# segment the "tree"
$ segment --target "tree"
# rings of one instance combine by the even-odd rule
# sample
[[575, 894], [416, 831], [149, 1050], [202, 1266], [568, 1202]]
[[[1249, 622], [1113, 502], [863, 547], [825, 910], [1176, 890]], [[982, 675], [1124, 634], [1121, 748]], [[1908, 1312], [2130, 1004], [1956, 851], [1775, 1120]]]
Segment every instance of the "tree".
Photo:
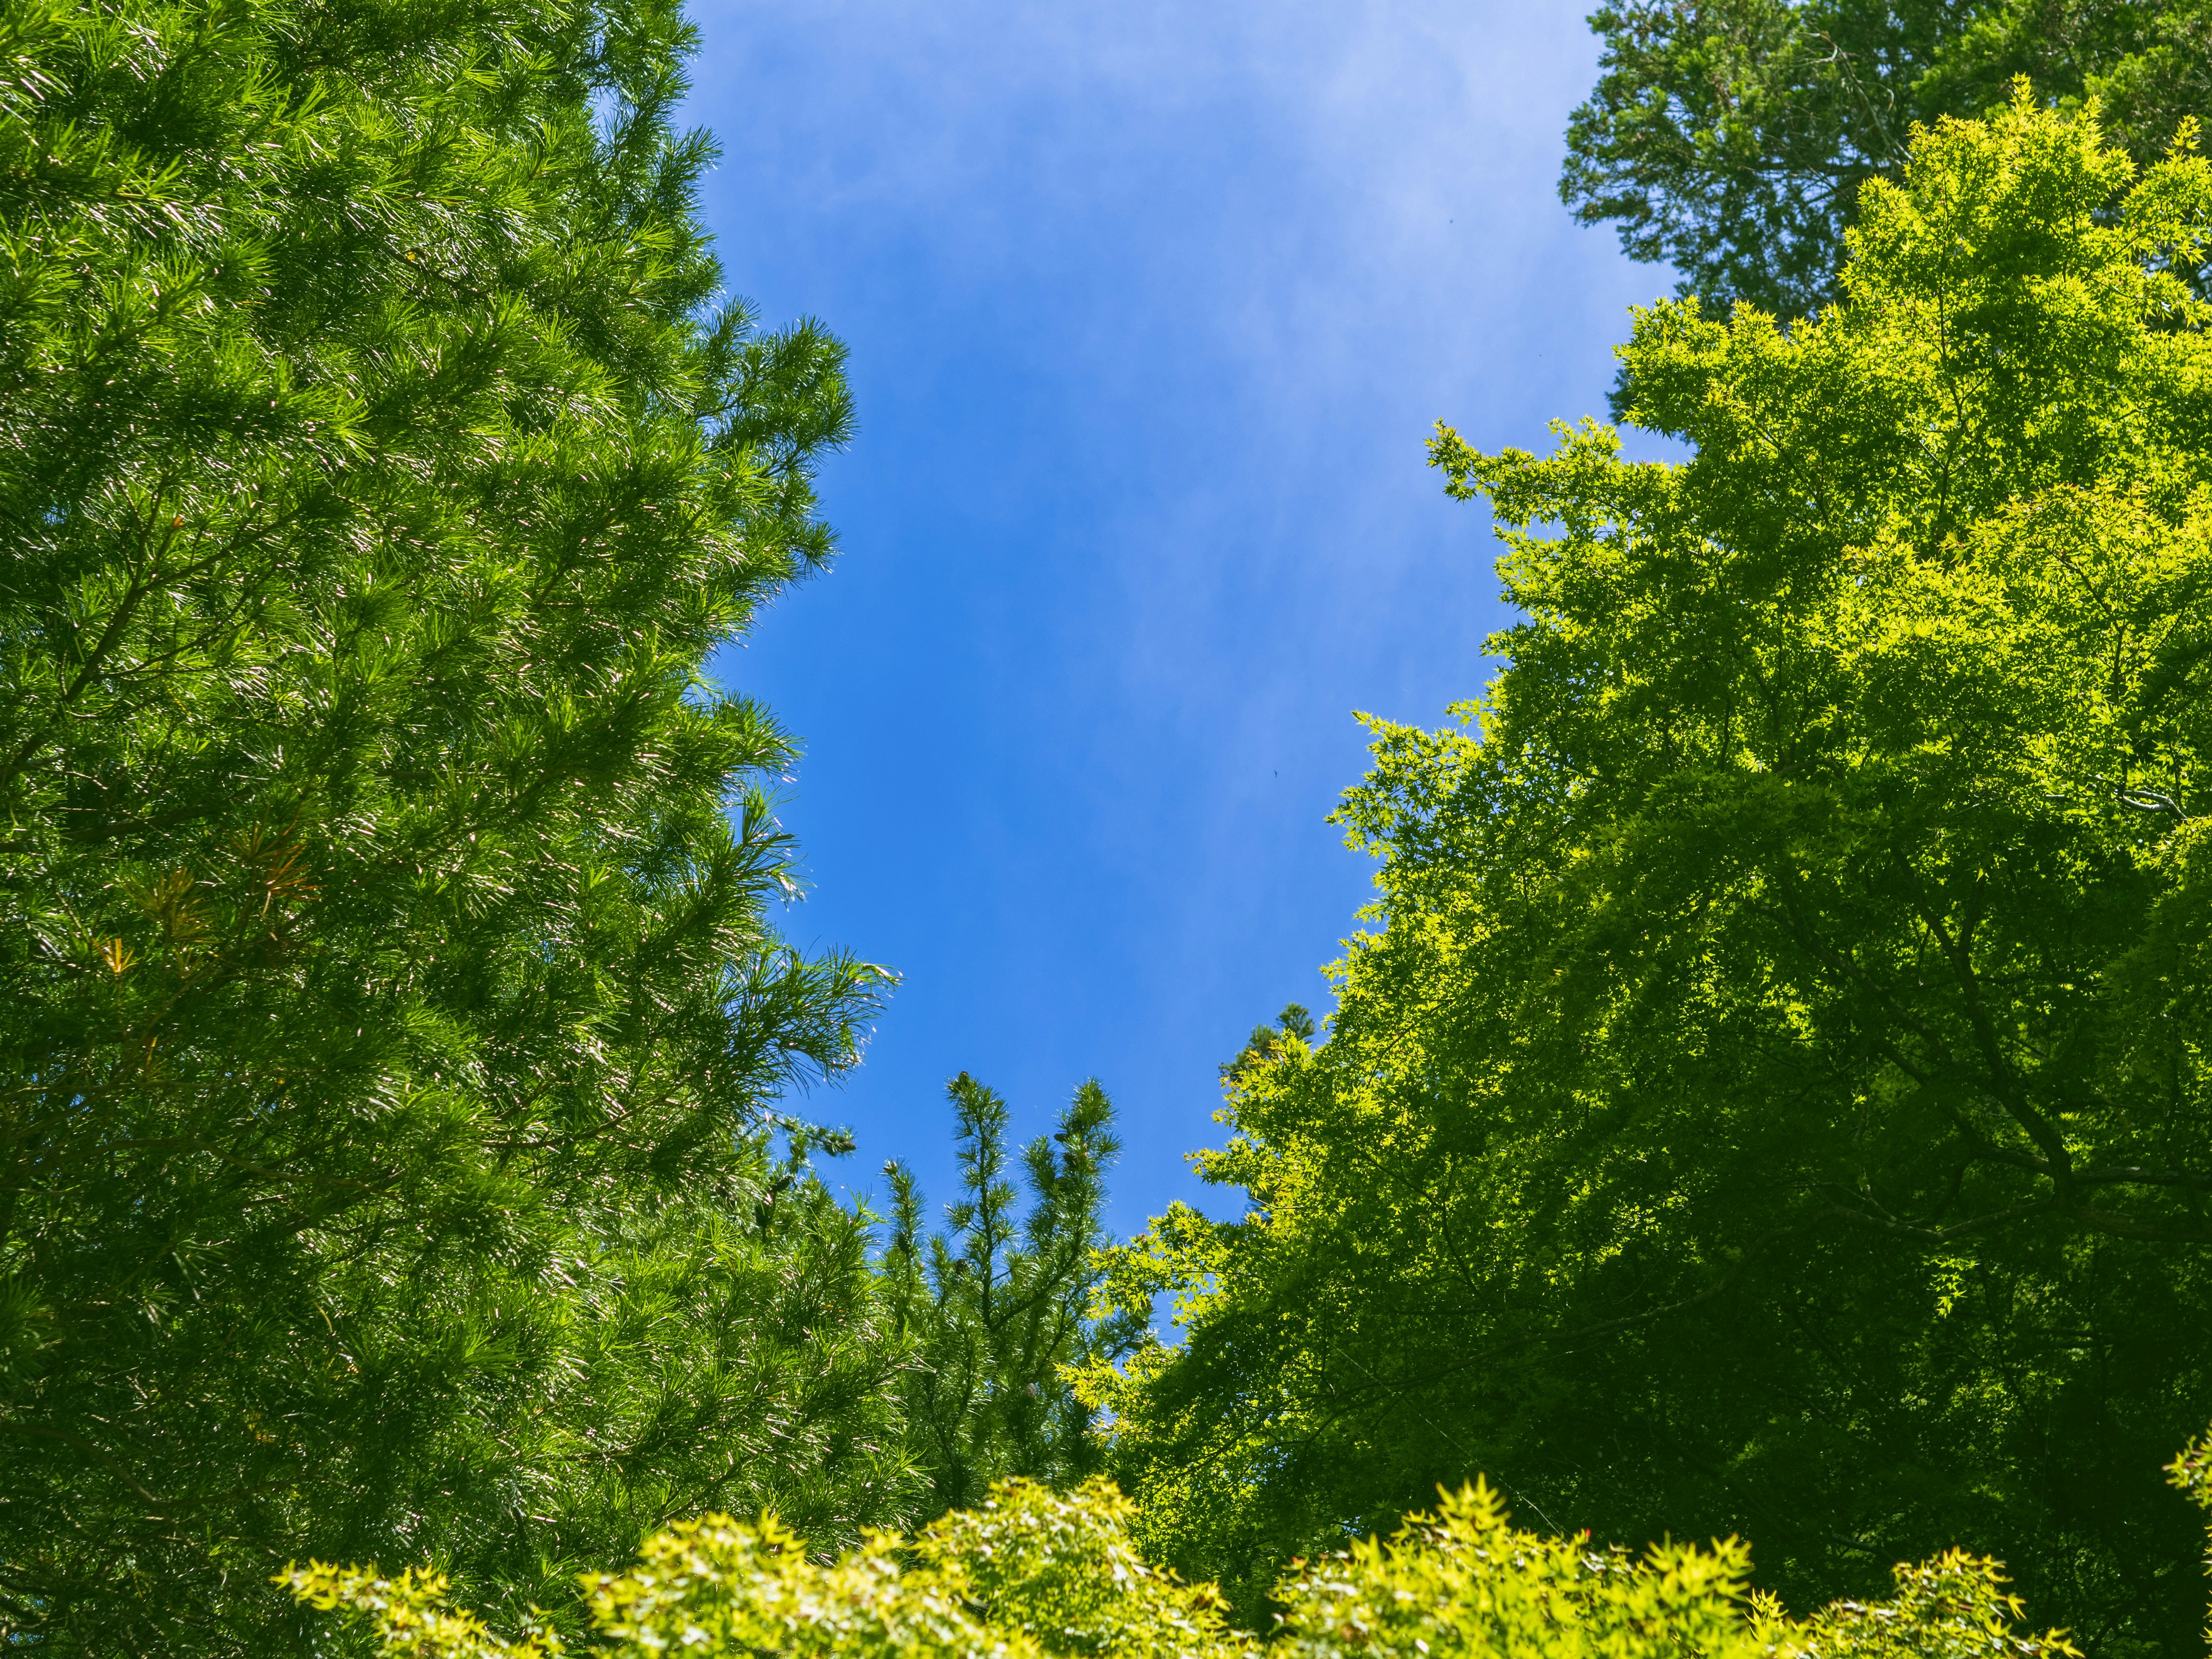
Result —
[[1130, 1334], [1127, 1320], [1095, 1326], [1089, 1317], [1100, 1251], [1109, 1241], [1103, 1220], [1104, 1176], [1119, 1153], [1110, 1101], [1094, 1079], [1078, 1089], [1051, 1138], [1038, 1137], [1021, 1158], [1031, 1202], [1026, 1217], [1018, 1217], [1005, 1140], [1009, 1113], [1001, 1097], [963, 1073], [948, 1085], [961, 1170], [962, 1196], [947, 1207], [948, 1231], [924, 1237], [922, 1198], [912, 1172], [894, 1161], [884, 1167], [893, 1191], [893, 1228], [883, 1264], [896, 1328], [915, 1341], [917, 1364], [908, 1376], [902, 1402], [912, 1455], [930, 1480], [932, 1514], [981, 1504], [994, 1481], [1020, 1476], [1066, 1486], [1097, 1466], [1092, 1413], [1071, 1389], [1070, 1370], [1118, 1352]]
[[2212, 1085], [2203, 1060], [2212, 1035], [2212, 313], [2182, 277], [2212, 239], [2212, 166], [2185, 151], [2145, 171], [2025, 94], [1984, 122], [1947, 122], [1924, 135], [1901, 185], [1869, 182], [1838, 309], [1788, 327], [1746, 307], [1717, 321], [1691, 299], [1640, 312], [1622, 358], [1628, 420], [1688, 446], [1685, 462], [1629, 464], [1608, 428], [1562, 428], [1553, 454], [1480, 454], [1445, 428], [1432, 451], [1455, 495], [1490, 499], [1508, 550], [1499, 568], [1522, 619], [1491, 642], [1505, 665], [1455, 730], [1376, 726], [1376, 768], [1341, 809], [1353, 841], [1381, 859], [1375, 930], [1343, 960], [1326, 1042], [1284, 1036], [1231, 1077], [1229, 1141], [1202, 1168], [1250, 1204], [1233, 1223], [1171, 1210], [1116, 1260], [1109, 1290], [1128, 1310], [1171, 1291], [1188, 1340], [1088, 1376], [1153, 1547], [1251, 1601], [1278, 1562], [1483, 1470], [1539, 1520], [1569, 1514], [1613, 1537], [1753, 1536], [1761, 1582], [1799, 1606], [1876, 1594], [1887, 1565], [1954, 1544], [2006, 1560], [2030, 1603], [2101, 1655], [2186, 1651], [2202, 1623], [2191, 1529], [2157, 1472], [2212, 1396]]
[[1717, 313], [1740, 297], [1782, 316], [1809, 314], [1838, 297], [1834, 279], [1865, 180], [1900, 178], [1915, 124], [1976, 113], [2005, 101], [2014, 76], [2027, 75], [2040, 94], [2073, 105], [2096, 96], [2111, 134], [2142, 164], [2162, 155], [2185, 115], [2212, 115], [2212, 9], [2201, 0], [1619, 0], [1593, 12], [1590, 24], [1604, 42], [1600, 82], [1571, 119], [1560, 193], [1585, 225], [1617, 222], [1623, 249], [1634, 258], [1670, 263]]
[[867, 1260], [867, 1229], [807, 1175], [808, 1133], [776, 1104], [790, 1086], [849, 1065], [885, 977], [868, 964], [789, 951], [768, 910], [793, 887], [767, 788], [794, 752], [764, 710], [703, 680], [705, 658], [830, 550], [810, 488], [813, 459], [850, 429], [841, 348], [811, 324], [769, 335], [718, 291], [694, 203], [708, 142], [671, 128], [692, 34], [671, 0], [248, 0], [219, 5], [9, 0], [0, 43], [0, 979], [7, 1097], [0, 1145], [0, 1639], [53, 1653], [274, 1654], [308, 1639], [270, 1572], [307, 1551], [434, 1561], [488, 1605], [574, 1601], [570, 1567], [628, 1549], [676, 1511], [772, 1504], [830, 1540], [901, 1513], [912, 1495], [887, 1385], [904, 1359]]

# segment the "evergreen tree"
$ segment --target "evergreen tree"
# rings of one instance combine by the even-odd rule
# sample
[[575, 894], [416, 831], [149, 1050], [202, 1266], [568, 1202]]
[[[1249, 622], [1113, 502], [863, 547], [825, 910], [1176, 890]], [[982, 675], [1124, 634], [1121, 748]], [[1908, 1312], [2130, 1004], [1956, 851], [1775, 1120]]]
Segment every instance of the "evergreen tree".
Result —
[[1287, 1004], [1273, 1025], [1265, 1024], [1255, 1026], [1237, 1057], [1219, 1067], [1223, 1082], [1231, 1083], [1249, 1067], [1274, 1060], [1283, 1050], [1287, 1038], [1310, 1044], [1317, 1029], [1310, 1012], [1300, 1004]]
[[826, 1542], [900, 1514], [912, 1495], [887, 1384], [904, 1359], [867, 1259], [866, 1227], [808, 1175], [809, 1133], [778, 1116], [786, 1090], [849, 1064], [884, 976], [846, 958], [805, 959], [778, 941], [768, 912], [793, 885], [768, 793], [793, 751], [766, 713], [700, 678], [763, 599], [827, 557], [810, 469], [850, 427], [839, 346], [811, 324], [769, 335], [718, 293], [694, 199], [708, 142], [671, 128], [692, 36], [673, 0], [4, 0], [0, 33], [0, 983], [7, 1091], [0, 1180], [0, 1639], [52, 1653], [270, 1655], [307, 1640], [269, 1575], [294, 1555], [436, 1562], [487, 1606], [572, 1601], [574, 1565], [618, 1557], [673, 1514], [770, 1504]]
[[1690, 299], [1639, 313], [1622, 359], [1628, 419], [1684, 446], [1686, 459], [1631, 464], [1608, 428], [1561, 427], [1556, 453], [1482, 454], [1445, 429], [1432, 452], [1455, 495], [1488, 499], [1508, 549], [1499, 568], [1520, 618], [1491, 643], [1504, 668], [1453, 730], [1376, 726], [1376, 767], [1341, 812], [1355, 842], [1381, 858], [1376, 923], [1343, 961], [1327, 1041], [1256, 1043], [1230, 1079], [1231, 1139], [1202, 1168], [1249, 1202], [1234, 1222], [1174, 1209], [1115, 1261], [1109, 1289], [1132, 1311], [1176, 1293], [1188, 1339], [1085, 1378], [1156, 1548], [1257, 1607], [1277, 1565], [1486, 1472], [1522, 1513], [1616, 1538], [1751, 1537], [1759, 1581], [1798, 1607], [1879, 1595], [1892, 1565], [1954, 1545], [2003, 1559], [2031, 1605], [2106, 1659], [2191, 1651], [2202, 1626], [2199, 1535], [2158, 1473], [2212, 1398], [2212, 312], [2181, 276], [2212, 247], [2212, 164], [2185, 150], [2146, 171], [2027, 96], [1986, 121], [1944, 123], [1924, 137], [1902, 185], [1868, 184], [1839, 307], [1789, 326], [1745, 307], [1723, 321]]
[[1617, 222], [1623, 248], [1634, 258], [1668, 262], [1717, 313], [1739, 297], [1783, 316], [1808, 314], [1839, 296], [1834, 281], [1863, 184], [1870, 178], [1899, 179], [1917, 123], [1972, 114], [2004, 102], [2014, 76], [2028, 76], [2039, 94], [2069, 104], [2096, 96], [2111, 134], [2141, 164], [2162, 155], [2185, 116], [2212, 117], [2212, 6], [2201, 0], [1613, 0], [1592, 13], [1590, 25], [1604, 43], [1600, 82], [1571, 119], [1560, 192], [1583, 223]]
[[1094, 1079], [1078, 1089], [1051, 1138], [1038, 1137], [1021, 1156], [1030, 1207], [1019, 1217], [1005, 1139], [1009, 1113], [1001, 1097], [963, 1073], [949, 1085], [962, 1177], [962, 1196], [946, 1206], [948, 1230], [924, 1237], [922, 1198], [911, 1172], [894, 1161], [884, 1168], [893, 1192], [893, 1229], [884, 1265], [897, 1325], [915, 1341], [916, 1367], [908, 1376], [903, 1402], [912, 1455], [930, 1480], [934, 1513], [980, 1504], [993, 1482], [1018, 1475], [1064, 1486], [1093, 1471], [1097, 1461], [1091, 1413], [1070, 1386], [1070, 1370], [1118, 1354], [1133, 1329], [1127, 1317], [1095, 1326], [1089, 1316], [1099, 1253], [1109, 1241], [1103, 1225], [1104, 1176], [1119, 1153], [1109, 1099]]

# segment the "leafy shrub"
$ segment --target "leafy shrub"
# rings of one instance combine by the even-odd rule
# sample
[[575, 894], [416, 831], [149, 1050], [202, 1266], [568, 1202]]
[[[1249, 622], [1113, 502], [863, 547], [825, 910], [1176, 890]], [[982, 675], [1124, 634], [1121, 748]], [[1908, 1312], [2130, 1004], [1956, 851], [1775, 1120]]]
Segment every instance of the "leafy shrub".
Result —
[[[1257, 1659], [1259, 1641], [1227, 1626], [1218, 1595], [1144, 1563], [1129, 1540], [1130, 1503], [1103, 1481], [1062, 1497], [1031, 1482], [1006, 1481], [981, 1509], [950, 1514], [909, 1541], [881, 1531], [835, 1559], [818, 1559], [773, 1517], [754, 1524], [715, 1516], [676, 1525], [651, 1540], [637, 1568], [586, 1581], [601, 1651], [621, 1659], [673, 1655], [757, 1659], [924, 1659], [933, 1655], [1041, 1659]], [[1277, 1589], [1280, 1627], [1268, 1651], [1284, 1659], [1647, 1659], [1696, 1655], [1706, 1659], [1954, 1659], [2003, 1654], [2019, 1659], [2075, 1655], [2059, 1633], [2025, 1634], [1997, 1564], [1955, 1553], [1897, 1571], [1897, 1595], [1883, 1604], [1839, 1602], [1801, 1622], [1747, 1589], [1748, 1552], [1741, 1542], [1656, 1546], [1641, 1554], [1514, 1530], [1497, 1493], [1480, 1482], [1408, 1521], [1396, 1535], [1295, 1565]], [[308, 1565], [285, 1576], [302, 1601], [343, 1613], [380, 1638], [382, 1654], [419, 1659], [521, 1659], [562, 1651], [550, 1633], [504, 1640], [444, 1603], [440, 1576]]]

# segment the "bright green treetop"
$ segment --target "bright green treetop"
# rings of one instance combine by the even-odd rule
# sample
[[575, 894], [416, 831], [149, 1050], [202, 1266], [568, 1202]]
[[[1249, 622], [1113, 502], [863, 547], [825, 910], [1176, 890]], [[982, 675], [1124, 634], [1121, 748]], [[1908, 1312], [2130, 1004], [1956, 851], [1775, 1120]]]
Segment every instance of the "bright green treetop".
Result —
[[1479, 453], [1446, 428], [1433, 449], [1456, 495], [1490, 499], [1509, 550], [1499, 568], [1522, 619], [1492, 641], [1505, 666], [1456, 731], [1376, 726], [1376, 769], [1342, 809], [1353, 840], [1381, 859], [1376, 930], [1338, 967], [1340, 1005], [1321, 1047], [1287, 1032], [1231, 1075], [1229, 1141], [1203, 1172], [1249, 1195], [1238, 1222], [1173, 1211], [1120, 1259], [1110, 1290], [1125, 1308], [1175, 1292], [1188, 1340], [1091, 1377], [1155, 1548], [1253, 1602], [1281, 1559], [1483, 1469], [1537, 1516], [1571, 1514], [1613, 1537], [1755, 1537], [1760, 1581], [1796, 1605], [1875, 1591], [1891, 1564], [1955, 1544], [2004, 1559], [2033, 1605], [2105, 1656], [2186, 1650], [2202, 1619], [2192, 1531], [2157, 1474], [2212, 1395], [2212, 315], [2184, 278], [2212, 236], [2212, 167], [2185, 152], [2147, 170], [2024, 96], [1989, 119], [1923, 132], [1903, 184], [1869, 184], [1838, 310], [1786, 330], [1747, 307], [1721, 321], [1687, 300], [1640, 313], [1622, 358], [1628, 420], [1686, 446], [1686, 460], [1630, 463], [1608, 428], [1563, 428], [1553, 455]]
[[[1035, 1482], [1016, 1480], [993, 1487], [974, 1510], [951, 1513], [910, 1538], [878, 1530], [834, 1559], [816, 1551], [772, 1515], [750, 1522], [709, 1514], [648, 1539], [635, 1569], [586, 1576], [596, 1644], [611, 1659], [680, 1652], [714, 1659], [1255, 1659], [1249, 1640], [1227, 1626], [1211, 1587], [1186, 1585], [1147, 1564], [1132, 1545], [1127, 1501], [1102, 1481], [1060, 1495]], [[526, 1659], [563, 1650], [556, 1636], [502, 1639], [473, 1613], [452, 1608], [442, 1577], [412, 1571], [387, 1579], [372, 1567], [340, 1568], [312, 1562], [282, 1575], [300, 1601], [377, 1634], [381, 1653], [434, 1659]]]
[[809, 488], [812, 459], [849, 428], [840, 347], [811, 325], [769, 336], [719, 293], [693, 199], [708, 142], [671, 129], [691, 31], [668, 0], [250, 0], [219, 5], [9, 0], [0, 20], [0, 1023], [8, 1090], [0, 1168], [0, 1631], [44, 1652], [270, 1654], [305, 1634], [267, 1574], [305, 1551], [435, 1560], [480, 1599], [565, 1595], [571, 1562], [613, 1559], [674, 1512], [772, 1504], [828, 1538], [897, 1513], [911, 1492], [886, 1382], [899, 1364], [856, 1220], [768, 1146], [781, 1091], [849, 1062], [884, 977], [865, 964], [793, 954], [769, 920], [793, 882], [767, 793], [793, 750], [764, 712], [703, 682], [702, 662], [830, 548]]

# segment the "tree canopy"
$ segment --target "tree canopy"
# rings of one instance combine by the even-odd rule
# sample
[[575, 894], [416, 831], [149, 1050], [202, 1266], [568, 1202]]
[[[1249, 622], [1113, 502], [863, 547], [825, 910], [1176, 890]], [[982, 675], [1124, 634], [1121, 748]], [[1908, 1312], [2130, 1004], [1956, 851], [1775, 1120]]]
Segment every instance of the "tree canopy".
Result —
[[308, 1638], [270, 1571], [306, 1550], [434, 1560], [486, 1606], [573, 1602], [572, 1565], [618, 1559], [675, 1513], [772, 1505], [828, 1540], [901, 1514], [914, 1495], [890, 1384], [905, 1358], [867, 1259], [867, 1228], [806, 1174], [816, 1137], [776, 1104], [790, 1086], [849, 1065], [886, 977], [868, 964], [787, 949], [770, 912], [794, 887], [770, 793], [794, 750], [767, 713], [702, 678], [706, 657], [830, 550], [809, 483], [815, 459], [850, 429], [841, 347], [811, 323], [769, 334], [719, 291], [693, 199], [710, 144], [672, 128], [692, 33], [671, 0], [250, 0], [218, 6], [8, 0], [0, 38], [0, 979], [8, 1091], [0, 1196], [0, 1639], [46, 1652], [270, 1654]]
[[2212, 117], [2212, 9], [2201, 0], [1613, 0], [1590, 15], [1603, 44], [1600, 82], [1571, 119], [1560, 194], [1585, 224], [1616, 222], [1624, 250], [1638, 259], [1668, 262], [1717, 311], [1741, 298], [1782, 316], [1809, 313], [1839, 296], [1835, 280], [1864, 181], [1901, 177], [1916, 124], [1977, 113], [2006, 101], [2014, 76], [2027, 76], [2039, 95], [2072, 106], [2097, 98], [2108, 135], [2141, 164], [2161, 155], [2185, 117]]
[[1877, 1594], [1890, 1565], [1955, 1544], [2006, 1560], [2032, 1606], [2102, 1656], [2182, 1652], [2203, 1623], [2193, 1531], [2158, 1474], [2212, 1394], [2212, 1117], [2207, 746], [2212, 740], [2212, 314], [2186, 279], [2212, 237], [2212, 167], [2185, 147], [2146, 169], [2023, 91], [1989, 118], [1924, 131], [1900, 181], [1869, 180], [1833, 311], [1788, 325], [1747, 307], [1723, 320], [1689, 298], [1640, 312], [1621, 355], [1626, 421], [1686, 446], [1686, 460], [1632, 463], [1610, 428], [1561, 426], [1553, 454], [1482, 453], [1443, 428], [1431, 451], [1455, 495], [1488, 499], [1507, 550], [1498, 568], [1522, 619], [1491, 641], [1504, 667], [1444, 732], [1375, 724], [1375, 769], [1341, 809], [1352, 841], [1380, 859], [1375, 927], [1336, 968], [1340, 1003], [1321, 1045], [1286, 1029], [1231, 1074], [1227, 1141], [1201, 1168], [1249, 1205], [1226, 1224], [1175, 1208], [1116, 1260], [1109, 1290], [1126, 1309], [1173, 1293], [1186, 1340], [1090, 1374], [1152, 1548], [1254, 1606], [1279, 1563], [1486, 1469], [1523, 1511], [1626, 1538], [1742, 1535], [1759, 1540], [1758, 1582], [1798, 1607]]

